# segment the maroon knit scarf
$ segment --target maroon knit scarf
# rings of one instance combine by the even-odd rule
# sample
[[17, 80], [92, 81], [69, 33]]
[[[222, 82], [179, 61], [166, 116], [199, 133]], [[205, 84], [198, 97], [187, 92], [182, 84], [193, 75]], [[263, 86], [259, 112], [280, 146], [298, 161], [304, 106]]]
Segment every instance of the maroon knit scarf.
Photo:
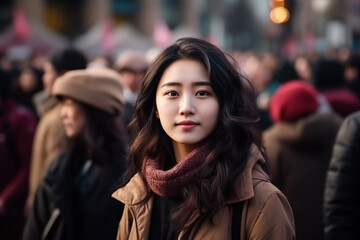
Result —
[[189, 153], [182, 161], [177, 164], [172, 168], [168, 170], [164, 170], [160, 163], [159, 159], [147, 159], [145, 169], [145, 177], [151, 189], [157, 194], [161, 196], [174, 197], [178, 197], [182, 195], [183, 186], [196, 180], [197, 175], [201, 169], [201, 166], [204, 160], [211, 150], [211, 144], [208, 142]]

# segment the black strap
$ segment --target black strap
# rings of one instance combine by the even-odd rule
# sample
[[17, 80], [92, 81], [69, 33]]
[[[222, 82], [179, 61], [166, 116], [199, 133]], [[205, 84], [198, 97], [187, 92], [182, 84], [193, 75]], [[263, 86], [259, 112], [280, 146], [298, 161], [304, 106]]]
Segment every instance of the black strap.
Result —
[[3, 133], [4, 133], [6, 138], [5, 142], [6, 142], [9, 148], [10, 153], [12, 156], [15, 163], [15, 166], [17, 170], [20, 166], [20, 160], [18, 156], [15, 144], [14, 138], [11, 131], [11, 126], [9, 121], [5, 121], [5, 122], [3, 125]]
[[235, 240], [240, 240], [241, 219], [242, 215], [243, 201], [232, 204], [234, 205], [233, 206], [232, 219], [232, 239]]

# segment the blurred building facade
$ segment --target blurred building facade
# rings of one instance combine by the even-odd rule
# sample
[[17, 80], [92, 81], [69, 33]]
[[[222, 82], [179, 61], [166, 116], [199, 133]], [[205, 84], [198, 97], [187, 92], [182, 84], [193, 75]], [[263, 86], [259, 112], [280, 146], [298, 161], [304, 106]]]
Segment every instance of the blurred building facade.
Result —
[[[92, 55], [99, 54], [103, 51], [112, 52], [117, 51], [120, 45], [116, 39], [122, 34], [127, 34], [130, 30], [119, 30], [117, 34], [113, 33], [117, 27], [131, 26], [131, 32], [134, 37], [143, 39], [139, 44], [145, 45], [144, 51], [154, 45], [166, 44], [179, 37], [187, 35], [205, 38], [226, 49], [244, 49], [271, 50], [290, 55], [297, 52], [317, 50], [321, 51], [344, 46], [360, 49], [360, 0], [340, 0], [336, 1], [326, 0], [196, 0], [91, 0], [2, 0], [0, 4], [0, 35], [15, 24], [14, 9], [22, 9], [30, 27], [41, 26], [44, 32], [65, 38], [70, 45], [77, 41], [82, 45], [87, 45], [79, 40], [91, 35], [94, 42], [103, 47], [93, 52]], [[270, 20], [269, 14], [273, 5], [282, 2], [289, 11], [290, 17], [285, 23], [277, 24]], [[35, 36], [23, 34], [23, 39], [19, 39], [6, 43], [0, 42], [0, 52], [4, 52], [10, 47], [5, 44], [26, 44], [27, 39]], [[162, 43], [154, 42], [155, 34], [160, 34], [157, 38], [163, 39]], [[123, 40], [122, 46], [126, 46], [131, 40]], [[89, 44], [90, 48], [94, 49], [93, 44]]]

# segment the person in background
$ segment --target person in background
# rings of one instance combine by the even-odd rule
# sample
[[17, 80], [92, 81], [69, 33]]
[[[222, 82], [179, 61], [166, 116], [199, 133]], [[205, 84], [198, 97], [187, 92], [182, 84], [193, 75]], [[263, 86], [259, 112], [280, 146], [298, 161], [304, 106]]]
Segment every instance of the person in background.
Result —
[[34, 67], [30, 66], [27, 66], [20, 70], [20, 72], [17, 81], [15, 93], [15, 97], [17, 102], [23, 106], [24, 106], [31, 110], [35, 115], [38, 121], [40, 116], [39, 116], [34, 103], [33, 99], [35, 95], [36, 94], [43, 90], [43, 85], [41, 80], [43, 72], [39, 70]]
[[120, 188], [112, 196], [126, 205], [119, 226], [117, 239], [271, 239], [295, 239], [295, 232], [292, 211], [285, 196], [271, 183], [265, 170], [266, 158], [262, 147], [258, 124], [258, 116], [255, 100], [255, 94], [250, 84], [239, 72], [220, 49], [206, 41], [194, 38], [181, 38], [162, 52], [149, 67], [136, 103], [134, 118], [131, 125], [136, 133], [129, 155], [129, 171]]
[[354, 112], [360, 109], [360, 98], [349, 89], [346, 85], [344, 74], [344, 67], [341, 63], [336, 60], [332, 59], [321, 58], [314, 64], [313, 73], [313, 81], [314, 85], [319, 92], [324, 96], [334, 111], [343, 117], [345, 117]]
[[300, 55], [296, 57], [294, 61], [294, 67], [296, 71], [299, 76], [299, 79], [301, 79], [307, 82], [312, 84], [313, 83], [312, 68], [313, 63], [311, 61], [310, 57], [306, 55]]
[[50, 165], [45, 176], [40, 182], [24, 233], [24, 240], [50, 239], [68, 240], [73, 239], [82, 240], [115, 239], [119, 220], [124, 206], [112, 198], [111, 194], [114, 190], [118, 178], [126, 168], [125, 158], [127, 145], [124, 133], [125, 127], [121, 128], [121, 122], [119, 116], [122, 110], [123, 104], [122, 86], [115, 71], [101, 69], [72, 70], [62, 76], [55, 82], [52, 93], [60, 100], [60, 116], [67, 138], [67, 145]]
[[331, 157], [331, 150], [334, 143], [336, 134], [342, 120], [340, 116], [330, 111], [326, 112], [318, 112], [319, 107], [318, 98], [319, 93], [311, 84], [302, 80], [293, 80], [281, 85], [271, 98], [270, 105], [270, 115], [274, 121], [274, 125], [263, 132], [264, 143], [268, 154], [270, 171], [272, 177], [272, 181], [285, 195], [289, 201], [294, 213], [296, 232], [296, 238], [299, 240], [317, 240], [324, 239], [322, 210], [323, 196], [327, 167]]
[[107, 55], [101, 55], [99, 56], [98, 56], [89, 61], [87, 65], [87, 68], [107, 68], [112, 69], [113, 67], [113, 63], [111, 57]]
[[350, 56], [344, 63], [345, 68], [344, 72], [345, 76], [345, 80], [348, 88], [355, 94], [356, 94], [359, 99], [360, 97], [360, 54], [355, 52], [350, 55]]
[[51, 90], [54, 83], [57, 77], [70, 70], [85, 69], [87, 64], [87, 60], [85, 56], [82, 52], [72, 48], [65, 48], [67, 49], [59, 50], [54, 53], [48, 60], [44, 62], [43, 67], [43, 74], [42, 79], [44, 87], [43, 91], [42, 91], [35, 95], [33, 100], [35, 104], [38, 115], [41, 116], [50, 109], [54, 106], [55, 99], [52, 97]]
[[52, 87], [57, 78], [66, 72], [72, 70], [81, 69], [85, 69], [87, 64], [86, 58], [82, 52], [71, 48], [68, 48], [54, 53], [44, 65], [44, 69], [43, 80], [45, 89], [44, 92], [40, 92], [40, 105], [37, 105], [37, 109], [43, 109], [39, 113], [41, 117], [35, 135], [31, 163], [29, 185], [29, 192], [25, 212], [26, 213], [31, 206], [38, 183], [43, 176], [50, 162], [59, 152], [61, 141], [64, 135], [64, 132], [59, 115], [59, 110], [60, 106], [54, 96], [52, 96]]
[[148, 63], [145, 57], [145, 54], [141, 52], [133, 50], [126, 50], [120, 54], [117, 58], [115, 62], [114, 68], [119, 72], [121, 79], [124, 85], [124, 96], [125, 102], [124, 113], [122, 114], [122, 118], [126, 126], [129, 124], [132, 118], [134, 110], [134, 105], [140, 89], [146, 71], [148, 67]]
[[360, 139], [360, 110], [345, 118], [337, 134], [336, 141], [333, 148], [331, 160], [327, 172], [324, 199], [324, 224], [325, 240], [343, 239], [354, 240], [360, 238], [360, 229], [358, 225], [358, 220], [360, 216], [360, 151], [359, 147]]
[[[264, 57], [270, 55], [259, 55], [254, 53], [250, 53], [244, 63], [244, 72], [248, 77], [252, 84], [255, 90], [256, 94], [256, 103], [259, 113], [260, 117], [260, 121], [259, 125], [262, 131], [272, 125], [272, 122], [269, 116], [268, 111], [268, 105], [269, 99], [273, 91], [277, 88], [279, 84], [273, 80], [274, 73], [278, 70], [274, 66], [269, 64], [270, 61], [267, 59], [270, 57]], [[275, 56], [271, 58], [273, 58], [275, 63]]]
[[0, 239], [5, 240], [20, 240], [25, 221], [23, 211], [28, 190], [28, 180], [30, 163], [31, 149], [36, 126], [36, 120], [34, 114], [27, 109], [18, 105], [15, 101], [12, 95], [12, 88], [11, 79], [8, 73], [4, 70], [0, 68]]

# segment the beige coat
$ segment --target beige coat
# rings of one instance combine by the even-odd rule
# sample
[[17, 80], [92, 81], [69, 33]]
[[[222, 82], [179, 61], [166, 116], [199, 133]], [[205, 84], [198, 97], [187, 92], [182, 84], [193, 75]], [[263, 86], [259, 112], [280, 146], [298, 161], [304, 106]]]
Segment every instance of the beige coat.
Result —
[[[213, 226], [209, 220], [202, 223], [194, 223], [200, 226], [192, 228], [198, 230], [190, 233], [189, 239], [231, 239], [232, 209], [232, 204], [240, 201], [244, 201], [240, 230], [241, 240], [249, 239], [286, 240], [295, 239], [295, 230], [293, 216], [291, 208], [286, 198], [275, 186], [270, 183], [268, 175], [260, 167], [259, 163], [264, 161], [258, 152], [253, 152], [248, 162], [244, 172], [236, 181], [234, 195], [228, 200], [226, 205], [216, 214], [213, 220], [214, 224]], [[115, 192], [112, 196], [125, 204], [123, 215], [119, 225], [117, 240], [132, 239], [139, 239], [144, 240], [148, 239], [153, 201], [152, 197], [144, 204], [137, 204], [145, 198], [146, 194], [146, 188], [139, 174], [137, 174], [131, 179], [129, 183]], [[179, 240], [184, 233], [180, 232]]]
[[29, 193], [26, 206], [27, 210], [31, 207], [36, 190], [38, 184], [44, 175], [47, 168], [50, 162], [58, 155], [60, 148], [61, 142], [65, 135], [64, 129], [60, 117], [60, 104], [56, 103], [51, 108], [47, 110], [41, 118], [36, 130], [35, 137], [33, 145], [33, 149], [31, 162], [29, 184]]

